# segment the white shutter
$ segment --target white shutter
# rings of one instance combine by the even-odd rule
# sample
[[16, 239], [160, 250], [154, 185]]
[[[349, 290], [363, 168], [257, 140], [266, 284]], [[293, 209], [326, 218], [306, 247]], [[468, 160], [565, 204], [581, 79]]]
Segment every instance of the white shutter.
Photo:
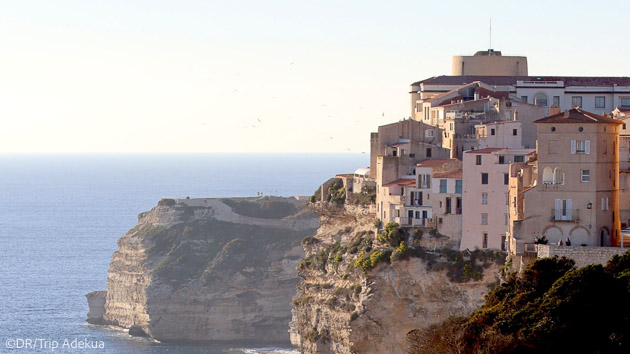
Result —
[[566, 216], [567, 220], [572, 220], [572, 201], [571, 199], [567, 199], [566, 202]]
[[585, 140], [585, 154], [590, 154], [590, 140]]
[[576, 154], [576, 140], [571, 140], [571, 154]]
[[562, 216], [562, 199], [555, 199], [555, 220], [561, 220]]

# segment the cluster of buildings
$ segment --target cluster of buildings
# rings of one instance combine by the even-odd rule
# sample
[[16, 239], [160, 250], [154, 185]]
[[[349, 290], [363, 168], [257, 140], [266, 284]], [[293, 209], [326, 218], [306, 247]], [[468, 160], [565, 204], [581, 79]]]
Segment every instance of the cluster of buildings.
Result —
[[624, 239], [623, 229], [630, 225], [630, 191], [628, 177], [630, 173], [630, 83], [629, 77], [571, 77], [527, 76], [527, 58], [503, 56], [498, 51], [488, 50], [473, 55], [453, 57], [453, 75], [428, 78], [411, 84], [411, 118], [382, 126], [371, 137], [370, 171], [364, 171], [364, 180], [372, 180], [376, 186], [376, 215], [383, 223], [394, 222], [410, 230], [417, 230], [462, 249], [494, 249], [506, 251], [519, 266], [536, 257], [536, 241], [544, 236], [549, 243], [569, 240], [576, 247], [630, 247], [630, 236]]

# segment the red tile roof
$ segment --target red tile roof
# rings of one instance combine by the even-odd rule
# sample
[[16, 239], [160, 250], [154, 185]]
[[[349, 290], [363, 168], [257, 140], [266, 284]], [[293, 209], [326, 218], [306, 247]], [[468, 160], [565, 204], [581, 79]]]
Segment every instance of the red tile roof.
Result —
[[457, 170], [453, 170], [441, 173], [437, 173], [433, 174], [434, 179], [435, 178], [455, 178], [459, 179], [463, 178], [463, 173], [462, 169], [455, 169]]
[[497, 151], [501, 150], [505, 150], [505, 148], [485, 148], [483, 149], [467, 151], [464, 153], [482, 154], [488, 154]]
[[552, 124], [564, 123], [571, 124], [569, 123], [580, 124], [598, 123], [615, 124], [623, 124], [621, 121], [604, 116], [600, 115], [577, 108], [576, 108], [544, 118], [532, 122], [536, 124], [539, 123], [554, 123]]
[[399, 179], [392, 182], [383, 185], [383, 187], [390, 187], [394, 185], [402, 185], [404, 186], [415, 185], [416, 183], [415, 179]]
[[420, 167], [433, 167], [441, 165], [452, 161], [456, 159], [429, 159], [420, 162], [415, 166]]
[[429, 85], [463, 85], [478, 81], [491, 85], [515, 85], [517, 81], [563, 81], [565, 86], [612, 86], [615, 84], [619, 86], [630, 86], [630, 77], [598, 77], [544, 76], [482, 76], [474, 75], [472, 76], [441, 76], [433, 77], [413, 83], [412, 85], [418, 85], [422, 84]]

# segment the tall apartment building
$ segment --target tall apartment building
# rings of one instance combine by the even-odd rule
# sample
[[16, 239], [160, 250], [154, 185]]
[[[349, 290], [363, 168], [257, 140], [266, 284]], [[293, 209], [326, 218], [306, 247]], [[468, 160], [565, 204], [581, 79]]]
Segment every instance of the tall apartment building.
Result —
[[509, 209], [510, 227], [508, 234], [509, 252], [518, 270], [535, 257], [535, 238], [545, 236], [552, 244], [570, 237], [572, 245], [597, 246], [618, 246], [620, 242], [619, 184], [619, 132], [623, 122], [579, 109], [573, 109], [535, 121], [538, 137], [537, 158], [513, 166], [510, 175]]
[[464, 152], [463, 167], [463, 204], [462, 233], [460, 246], [461, 250], [478, 248], [483, 249], [487, 248], [504, 250], [506, 235], [508, 228], [508, 195], [509, 169], [510, 163], [524, 161], [535, 151], [531, 149], [519, 149], [488, 148]]

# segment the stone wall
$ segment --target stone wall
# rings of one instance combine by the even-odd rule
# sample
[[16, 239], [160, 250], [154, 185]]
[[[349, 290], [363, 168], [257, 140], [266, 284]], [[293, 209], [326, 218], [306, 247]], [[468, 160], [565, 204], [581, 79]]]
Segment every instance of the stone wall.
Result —
[[537, 254], [537, 258], [553, 257], [555, 255], [561, 257], [563, 256], [572, 259], [576, 262], [576, 267], [581, 267], [592, 264], [606, 264], [610, 258], [617, 254], [620, 255], [629, 250], [627, 248], [607, 247], [569, 246], [548, 245], [536, 245]]

